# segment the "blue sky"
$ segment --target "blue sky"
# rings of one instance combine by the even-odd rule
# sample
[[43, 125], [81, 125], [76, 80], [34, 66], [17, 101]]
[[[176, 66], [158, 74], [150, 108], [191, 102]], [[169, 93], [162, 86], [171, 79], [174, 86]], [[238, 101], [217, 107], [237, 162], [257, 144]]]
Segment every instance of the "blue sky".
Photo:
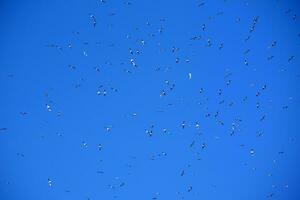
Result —
[[259, 199], [296, 200], [300, 199], [299, 170], [299, 96], [300, 8], [298, 2], [290, 0], [246, 1], [222, 0], [200, 1], [123, 1], [71, 0], [29, 1], [1, 1], [0, 74], [1, 107], [0, 126], [0, 199], [11, 200], [26, 200], [71, 199], [75, 200], [114, 199], [177, 199], [196, 200], [200, 199], [247, 200]]

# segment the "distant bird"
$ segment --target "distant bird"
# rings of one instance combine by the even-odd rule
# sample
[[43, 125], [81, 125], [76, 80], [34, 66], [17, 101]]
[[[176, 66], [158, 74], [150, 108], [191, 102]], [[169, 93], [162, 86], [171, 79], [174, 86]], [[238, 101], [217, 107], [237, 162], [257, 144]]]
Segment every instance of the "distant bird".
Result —
[[97, 22], [96, 17], [95, 16], [91, 14], [90, 17], [94, 28], [95, 26], [96, 28]]
[[0, 131], [6, 131], [8, 129], [6, 128], [0, 128]]
[[20, 112], [20, 115], [24, 115], [22, 116], [29, 114], [26, 112]]
[[85, 148], [87, 148], [87, 143], [86, 142], [82, 142], [82, 146]]
[[51, 187], [52, 187], [53, 182], [52, 181], [49, 177], [48, 180], [48, 186]]
[[162, 90], [160, 93], [160, 97], [166, 96], [166, 94], [165, 90]]
[[106, 126], [105, 128], [106, 132], [111, 132], [112, 128], [112, 126]]
[[164, 134], [168, 133], [167, 129], [165, 128], [163, 128], [163, 132]]
[[184, 129], [186, 125], [185, 121], [184, 120], [181, 124], [182, 129]]
[[195, 124], [195, 128], [198, 129], [200, 128], [200, 126], [199, 122], [196, 122]]
[[182, 176], [184, 176], [185, 172], [186, 171], [182, 170], [181, 175]]
[[290, 56], [288, 60], [288, 62], [291, 62], [294, 58], [296, 56]]
[[263, 121], [264, 120], [266, 116], [264, 114], [260, 119], [260, 121]]
[[297, 16], [295, 13], [293, 16], [293, 20], [296, 20]]
[[212, 46], [212, 44], [211, 39], [207, 39], [207, 45], [208, 47]]
[[120, 185], [120, 187], [123, 187], [125, 184], [123, 181]]
[[254, 149], [251, 149], [250, 151], [250, 155], [253, 156], [255, 153]]
[[146, 129], [145, 133], [146, 131], [146, 135], [147, 133], [149, 137], [152, 137], [153, 133], [153, 130], [154, 126], [153, 125], [149, 128], [151, 129]]
[[244, 51], [244, 54], [248, 54], [250, 51], [250, 49], [248, 49]]
[[130, 64], [131, 62], [132, 66], [137, 67], [137, 65], [134, 59], [132, 59], [134, 58], [130, 59]]
[[49, 112], [51, 112], [52, 111], [51, 106], [47, 104], [46, 107]]
[[195, 142], [195, 141], [194, 139], [190, 145], [190, 149], [191, 148], [194, 146]]
[[224, 45], [222, 42], [219, 46], [219, 50], [223, 49]]
[[198, 7], [201, 7], [205, 5], [205, 2], [200, 2], [198, 5]]

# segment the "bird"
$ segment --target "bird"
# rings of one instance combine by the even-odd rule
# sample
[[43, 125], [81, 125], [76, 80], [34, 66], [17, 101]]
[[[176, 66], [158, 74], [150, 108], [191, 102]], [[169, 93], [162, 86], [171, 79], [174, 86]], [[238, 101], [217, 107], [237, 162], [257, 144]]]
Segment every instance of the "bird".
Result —
[[93, 27], [95, 28], [97, 24], [97, 22], [96, 18], [92, 13], [90, 16], [92, 23]]

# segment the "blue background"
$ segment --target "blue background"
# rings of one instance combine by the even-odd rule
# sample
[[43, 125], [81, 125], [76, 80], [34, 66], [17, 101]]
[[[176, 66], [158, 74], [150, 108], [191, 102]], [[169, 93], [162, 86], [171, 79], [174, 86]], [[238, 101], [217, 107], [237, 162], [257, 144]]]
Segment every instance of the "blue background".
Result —
[[[203, 199], [244, 200], [263, 199], [300, 200], [299, 167], [299, 98], [300, 14], [298, 1], [268, 0], [236, 1], [232, 0], [192, 1], [119, 1], [107, 0], [103, 2], [95, 0], [7, 1], [1, 0], [0, 68], [1, 113], [0, 122], [0, 199], [6, 200], [91, 199], [187, 199], [194, 200]], [[254, 24], [254, 31], [249, 30]]]

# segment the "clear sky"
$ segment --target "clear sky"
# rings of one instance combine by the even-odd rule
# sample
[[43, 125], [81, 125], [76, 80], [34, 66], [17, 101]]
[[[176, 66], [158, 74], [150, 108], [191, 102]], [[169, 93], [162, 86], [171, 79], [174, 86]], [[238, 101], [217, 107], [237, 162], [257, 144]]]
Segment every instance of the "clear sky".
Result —
[[278, 200], [300, 200], [300, 183], [299, 162], [300, 154], [299, 121], [300, 107], [300, 4], [295, 0], [207, 0], [168, 0], [164, 1], [128, 0], [28, 0], [22, 1], [2, 0], [0, 4], [0, 93], [0, 200], [131, 200], [135, 199], [150, 200], [255, 200], [271, 199]]

